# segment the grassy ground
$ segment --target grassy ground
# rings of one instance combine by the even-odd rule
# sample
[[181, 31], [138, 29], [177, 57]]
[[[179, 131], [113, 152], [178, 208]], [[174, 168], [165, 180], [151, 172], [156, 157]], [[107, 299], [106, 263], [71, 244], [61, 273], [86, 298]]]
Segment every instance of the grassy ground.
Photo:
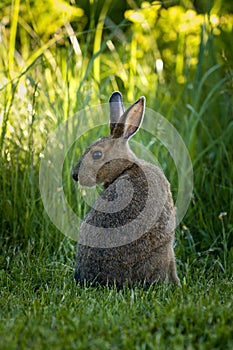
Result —
[[76, 286], [72, 277], [73, 271], [73, 248], [68, 240], [63, 239], [53, 253], [41, 244], [38, 245], [38, 252], [33, 245], [23, 250], [16, 248], [1, 258], [4, 267], [1, 271], [1, 308], [0, 349], [43, 349], [48, 347], [55, 349], [165, 349], [231, 349], [233, 344], [232, 334], [233, 330], [232, 315], [233, 300], [232, 291], [233, 280], [231, 275], [222, 272], [218, 265], [206, 270], [195, 263], [186, 263], [186, 273], [181, 274], [182, 288], [165, 285], [156, 285], [147, 290], [136, 288], [132, 290], [126, 288], [120, 291], [106, 288], [82, 288]]
[[[72, 278], [72, 259], [64, 261], [57, 253], [50, 255], [44, 253], [36, 254], [14, 250], [7, 260], [7, 267], [1, 271], [1, 296], [0, 349], [42, 349], [46, 348], [59, 349], [209, 349], [232, 349], [233, 343], [232, 334], [233, 330], [232, 317], [233, 298], [232, 293], [233, 280], [228, 274], [224, 274], [216, 268], [206, 271], [202, 269], [188, 266], [189, 271], [183, 277], [182, 288], [165, 285], [156, 285], [147, 290], [136, 288], [132, 290], [126, 288], [120, 291], [106, 288], [81, 288], [75, 284]], [[61, 246], [68, 246], [64, 240]], [[59, 253], [64, 256], [64, 251]]]
[[[232, 88], [232, 65], [228, 53], [232, 41], [228, 31], [214, 38], [209, 22], [198, 28], [177, 37], [176, 41], [160, 43], [160, 38], [146, 27], [144, 47], [145, 57], [141, 56], [141, 28], [138, 24], [130, 31], [129, 26], [106, 31], [103, 43], [99, 33], [95, 35], [93, 28], [85, 33], [85, 41], [80, 35], [81, 54], [74, 53], [70, 39], [70, 26], [63, 41], [50, 40], [45, 46], [33, 32], [30, 41], [24, 31], [29, 29], [22, 20], [19, 34], [22, 45], [14, 57], [17, 16], [14, 12], [10, 41], [7, 35], [9, 27], [2, 22], [3, 31], [0, 43], [1, 67], [0, 103], [1, 107], [0, 164], [0, 227], [1, 235], [0, 252], [0, 349], [190, 349], [233, 349], [233, 323], [232, 319], [233, 303], [233, 229]], [[134, 289], [84, 288], [75, 285], [73, 277], [75, 262], [75, 242], [65, 237], [54, 227], [44, 209], [39, 188], [39, 166], [48, 134], [62, 122], [84, 107], [107, 102], [109, 96], [115, 88], [122, 91], [126, 101], [132, 102], [143, 94], [147, 97], [148, 106], [160, 112], [177, 128], [189, 151], [194, 171], [194, 186], [193, 197], [186, 215], [177, 229], [175, 247], [181, 288], [168, 285], [155, 285], [147, 290], [140, 287]], [[162, 157], [160, 162], [170, 180], [175, 196], [177, 187], [172, 160]], [[71, 182], [67, 184], [73, 164], [67, 157], [68, 166], [64, 168], [64, 182], [67, 198], [71, 198], [75, 193], [75, 185]], [[154, 62], [157, 54], [168, 52], [163, 73], [160, 77], [154, 73]], [[156, 142], [152, 142], [148, 135], [138, 134], [136, 140], [143, 143], [153, 153], [159, 153]], [[197, 63], [192, 66], [185, 50], [191, 42], [197, 49], [191, 52]], [[164, 10], [160, 18], [167, 25], [176, 17]], [[88, 142], [88, 135], [83, 137], [77, 156]], [[162, 32], [163, 22], [158, 22], [157, 30]], [[83, 211], [83, 204], [79, 202], [77, 212]], [[152, 51], [146, 47], [146, 39], [151, 45]], [[94, 39], [95, 45], [92, 53], [90, 46]], [[223, 48], [225, 39], [225, 56], [219, 48]], [[179, 52], [179, 60], [171, 59]], [[119, 44], [120, 35], [125, 41]], [[101, 136], [97, 130], [94, 138]]]

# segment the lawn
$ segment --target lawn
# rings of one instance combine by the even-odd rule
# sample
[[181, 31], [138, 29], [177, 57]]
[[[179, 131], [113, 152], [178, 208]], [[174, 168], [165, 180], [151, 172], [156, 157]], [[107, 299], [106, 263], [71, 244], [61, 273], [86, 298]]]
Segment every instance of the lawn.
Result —
[[[233, 11], [231, 1], [199, 3], [193, 1], [174, 3], [163, 2], [100, 1], [80, 2], [80, 8], [66, 1], [44, 1], [41, 8], [38, 0], [26, 2], [4, 0], [1, 5], [0, 30], [0, 176], [0, 291], [0, 349], [191, 349], [233, 349], [233, 343], [233, 167], [232, 138], [233, 129], [232, 44]], [[40, 179], [41, 164], [46, 164], [46, 143], [60, 127], [67, 142], [70, 136], [63, 126], [74, 120], [78, 129], [83, 122], [88, 129], [78, 140], [68, 147], [63, 160], [61, 174], [48, 174], [47, 189], [55, 188], [54, 196], [59, 196], [62, 205], [66, 201], [76, 215], [83, 217], [88, 209], [85, 195], [71, 178], [71, 172], [81, 153], [89, 143], [107, 132], [108, 112], [100, 117], [101, 123], [98, 127], [90, 111], [100, 105], [107, 111], [106, 104], [113, 90], [121, 90], [125, 102], [132, 103], [141, 95], [146, 95], [148, 110], [145, 117], [161, 115], [166, 125], [174, 126], [188, 152], [192, 169], [183, 161], [181, 148], [170, 150], [162, 141], [170, 139], [164, 130], [152, 120], [148, 121], [150, 129], [141, 130], [135, 137], [135, 147], [142, 157], [155, 157], [170, 181], [174, 199], [179, 198], [180, 178], [184, 181], [188, 178], [193, 186], [189, 205], [176, 230], [175, 250], [181, 286], [156, 284], [146, 289], [142, 286], [121, 289], [75, 285], [74, 277], [76, 241], [58, 227], [44, 204]], [[54, 141], [52, 150], [59, 150], [61, 138]], [[180, 155], [178, 168], [174, 154]], [[61, 150], [68, 145], [64, 141]]]
[[215, 267], [210, 271], [201, 270], [197, 267], [187, 272], [182, 281], [182, 288], [165, 285], [156, 285], [146, 290], [142, 288], [117, 290], [105, 288], [81, 288], [75, 284], [72, 278], [72, 261], [60, 262], [59, 256], [47, 257], [41, 255], [39, 262], [36, 256], [26, 257], [15, 252], [15, 259], [8, 262], [8, 270], [2, 272], [1, 277], [3, 283], [1, 303], [1, 349], [43, 349], [48, 347], [55, 349], [165, 349], [231, 349], [233, 344], [232, 335], [232, 306], [233, 302], [232, 291], [232, 279], [229, 275], [217, 272]]

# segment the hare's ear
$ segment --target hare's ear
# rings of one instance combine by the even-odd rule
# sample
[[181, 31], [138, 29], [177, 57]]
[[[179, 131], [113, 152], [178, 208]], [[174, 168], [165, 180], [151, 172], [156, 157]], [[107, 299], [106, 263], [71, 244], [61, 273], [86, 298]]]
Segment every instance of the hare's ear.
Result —
[[135, 134], [140, 127], [141, 124], [143, 120], [145, 108], [145, 102], [146, 100], [144, 96], [142, 96], [132, 105], [128, 108], [120, 118], [113, 131], [113, 137], [116, 138], [122, 137], [126, 139], [128, 139]]
[[122, 98], [122, 94], [118, 91], [114, 91], [116, 92], [113, 92], [109, 100], [110, 108], [110, 133], [112, 136], [113, 132], [113, 131], [116, 125], [119, 121], [120, 117], [122, 116], [124, 112], [124, 108]]

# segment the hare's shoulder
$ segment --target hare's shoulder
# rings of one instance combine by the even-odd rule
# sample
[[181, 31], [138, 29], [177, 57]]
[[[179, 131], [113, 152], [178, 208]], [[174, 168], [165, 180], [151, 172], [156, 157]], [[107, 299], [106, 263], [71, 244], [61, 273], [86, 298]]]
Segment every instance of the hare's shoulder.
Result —
[[154, 164], [148, 162], [144, 160], [140, 159], [138, 163], [138, 165], [143, 172], [146, 178], [148, 183], [149, 183], [153, 186], [158, 187], [164, 190], [170, 190], [170, 184], [165, 175], [162, 169], [158, 166]]

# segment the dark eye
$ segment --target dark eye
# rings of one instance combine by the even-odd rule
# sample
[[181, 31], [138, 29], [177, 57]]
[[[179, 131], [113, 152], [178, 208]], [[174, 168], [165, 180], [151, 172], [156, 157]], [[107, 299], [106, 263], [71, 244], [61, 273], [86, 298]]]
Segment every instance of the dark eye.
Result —
[[92, 158], [95, 160], [97, 160], [101, 159], [102, 156], [102, 152], [100, 150], [96, 150], [98, 151], [94, 151], [92, 154]]

